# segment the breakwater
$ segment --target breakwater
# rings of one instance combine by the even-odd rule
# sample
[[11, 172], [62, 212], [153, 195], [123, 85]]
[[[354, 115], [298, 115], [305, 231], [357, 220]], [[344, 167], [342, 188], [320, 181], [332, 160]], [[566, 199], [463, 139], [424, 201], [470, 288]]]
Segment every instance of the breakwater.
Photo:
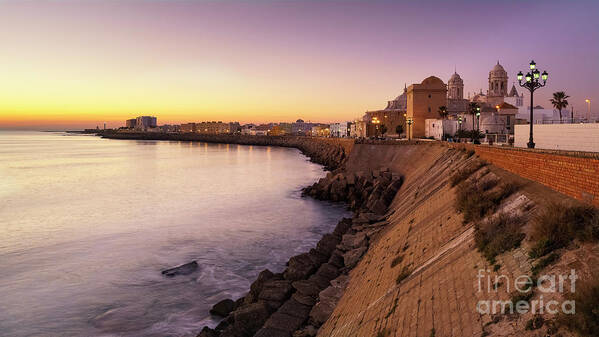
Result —
[[354, 143], [354, 139], [325, 138], [290, 136], [263, 136], [231, 135], [227, 134], [217, 135], [190, 133], [131, 133], [99, 132], [98, 135], [104, 138], [119, 139], [142, 140], [183, 141], [247, 145], [264, 146], [271, 146], [290, 147], [297, 148], [314, 162], [323, 165], [328, 170], [333, 170], [339, 168], [352, 150]]

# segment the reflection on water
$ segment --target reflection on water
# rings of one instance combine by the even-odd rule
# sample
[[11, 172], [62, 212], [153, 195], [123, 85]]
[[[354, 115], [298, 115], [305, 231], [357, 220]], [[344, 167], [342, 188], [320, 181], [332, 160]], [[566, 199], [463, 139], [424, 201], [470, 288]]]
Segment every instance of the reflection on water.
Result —
[[[257, 273], [265, 268], [280, 272], [289, 256], [307, 250], [345, 214], [343, 208], [300, 197], [300, 189], [324, 174], [320, 167], [309, 162], [294, 149], [204, 143], [108, 140], [91, 136], [30, 132], [1, 132], [0, 137], [0, 296], [0, 332], [9, 336], [194, 336], [202, 326], [215, 324], [207, 313], [210, 306], [221, 298], [242, 296]], [[192, 275], [164, 278], [159, 271], [196, 259], [201, 267]]]

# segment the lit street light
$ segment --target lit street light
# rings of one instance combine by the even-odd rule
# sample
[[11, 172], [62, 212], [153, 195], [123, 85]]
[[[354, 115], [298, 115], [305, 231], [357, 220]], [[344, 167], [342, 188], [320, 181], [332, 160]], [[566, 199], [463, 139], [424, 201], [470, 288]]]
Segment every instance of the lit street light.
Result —
[[[529, 63], [530, 71], [525, 75], [521, 72], [518, 73], [517, 76], [520, 86], [525, 88], [529, 90], [531, 98], [530, 105], [530, 128], [529, 141], [527, 144], [527, 148], [534, 148], [535, 144], [533, 140], [533, 129], [534, 115], [533, 95], [534, 91], [540, 88], [545, 86], [549, 74], [545, 71], [541, 74], [537, 68], [534, 60]], [[525, 81], [523, 84], [522, 81], [523, 77], [525, 77]], [[542, 84], [539, 80], [540, 76], [542, 80]]]
[[591, 101], [590, 99], [586, 99], [585, 101], [587, 104], [588, 106], [587, 119], [590, 123], [591, 106]]
[[474, 140], [474, 144], [480, 144], [479, 138], [480, 130], [480, 107], [477, 107], [476, 117], [477, 121], [477, 130], [476, 137]]
[[380, 121], [377, 117], [373, 117], [371, 121], [375, 126], [375, 137], [378, 137], [378, 132]]

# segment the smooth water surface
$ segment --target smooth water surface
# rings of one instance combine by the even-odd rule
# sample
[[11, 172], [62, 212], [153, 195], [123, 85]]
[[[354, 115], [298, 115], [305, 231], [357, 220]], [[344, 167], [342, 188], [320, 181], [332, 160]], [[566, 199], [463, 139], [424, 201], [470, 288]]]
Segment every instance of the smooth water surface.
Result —
[[[33, 132], [0, 132], [0, 336], [195, 336], [203, 325], [215, 325], [208, 312], [211, 305], [226, 297], [242, 297], [260, 270], [282, 271], [289, 256], [309, 250], [346, 213], [343, 207], [300, 197], [300, 189], [324, 175], [322, 168], [310, 162], [295, 149], [182, 142], [111, 140], [85, 135]], [[161, 270], [192, 261], [199, 262], [200, 269], [191, 275], [168, 278], [161, 275]]]

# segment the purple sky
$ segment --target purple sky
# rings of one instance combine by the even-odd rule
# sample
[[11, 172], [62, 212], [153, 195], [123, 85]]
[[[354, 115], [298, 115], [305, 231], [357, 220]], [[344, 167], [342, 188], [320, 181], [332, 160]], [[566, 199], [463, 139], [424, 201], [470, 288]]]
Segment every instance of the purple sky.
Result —
[[531, 58], [550, 74], [548, 86], [538, 92], [536, 102], [548, 108], [550, 93], [565, 89], [576, 111], [586, 111], [585, 98], [591, 98], [595, 112], [599, 106], [599, 1], [499, 1], [260, 1], [256, 2], [154, 1], [114, 1], [0, 2], [0, 60], [0, 127], [52, 125], [61, 126], [92, 126], [107, 120], [110, 125], [121, 125], [124, 118], [144, 113], [157, 115], [160, 122], [179, 122], [208, 120], [269, 121], [290, 121], [299, 118], [321, 122], [353, 119], [370, 110], [383, 108], [387, 100], [400, 94], [404, 85], [418, 82], [432, 74], [447, 81], [455, 67], [464, 80], [466, 92], [486, 91], [488, 72], [498, 60], [508, 72], [511, 84], [518, 70], [525, 70]]

